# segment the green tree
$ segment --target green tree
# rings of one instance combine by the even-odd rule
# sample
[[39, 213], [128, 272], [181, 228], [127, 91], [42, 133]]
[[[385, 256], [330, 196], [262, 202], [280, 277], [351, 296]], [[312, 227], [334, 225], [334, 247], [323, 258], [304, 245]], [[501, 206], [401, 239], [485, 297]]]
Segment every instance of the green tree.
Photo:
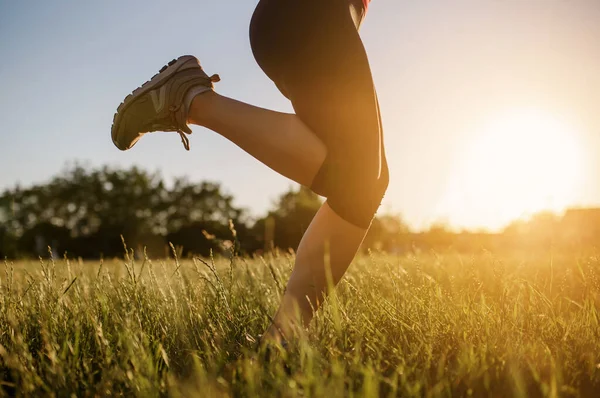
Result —
[[183, 179], [177, 179], [169, 190], [158, 173], [149, 173], [136, 167], [125, 170], [106, 167], [90, 170], [76, 164], [44, 184], [35, 185], [25, 189], [18, 187], [4, 192], [0, 199], [0, 214], [4, 231], [0, 235], [5, 242], [10, 236], [18, 240], [18, 247], [21, 252], [37, 256], [49, 244], [61, 255], [66, 251], [76, 256], [89, 257], [121, 255], [123, 248], [120, 236], [123, 235], [129, 247], [138, 248], [147, 246], [153, 255], [164, 255], [168, 236], [173, 236], [187, 243], [202, 241], [203, 236], [197, 229], [206, 229], [211, 234], [231, 234], [228, 227], [230, 218], [243, 233], [249, 229], [244, 226], [244, 211], [232, 205], [233, 198], [223, 192], [219, 184], [207, 182], [195, 184]]

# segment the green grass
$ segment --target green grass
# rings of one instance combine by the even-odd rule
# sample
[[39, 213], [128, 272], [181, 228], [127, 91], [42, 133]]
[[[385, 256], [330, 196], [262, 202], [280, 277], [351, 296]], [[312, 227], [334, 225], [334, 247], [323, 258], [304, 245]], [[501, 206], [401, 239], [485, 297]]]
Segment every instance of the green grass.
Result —
[[60, 260], [9, 262], [1, 281], [0, 312], [0, 394], [9, 395], [101, 396], [106, 395], [145, 396], [440, 396], [600, 396], [600, 259], [594, 255], [549, 253], [493, 255], [483, 252], [470, 256], [434, 253], [402, 256], [376, 255], [358, 257], [336, 292], [320, 312], [304, 337], [284, 354], [267, 363], [255, 353], [255, 338], [265, 330], [276, 308], [294, 259], [289, 255], [270, 255], [263, 259], [217, 259], [214, 263], [188, 260], [84, 262]]

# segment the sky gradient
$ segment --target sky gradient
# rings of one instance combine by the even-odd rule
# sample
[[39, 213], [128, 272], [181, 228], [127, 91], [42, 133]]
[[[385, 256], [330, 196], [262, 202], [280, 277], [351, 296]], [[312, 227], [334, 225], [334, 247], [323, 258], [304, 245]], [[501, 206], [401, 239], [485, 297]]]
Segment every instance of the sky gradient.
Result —
[[[381, 105], [391, 180], [382, 210], [400, 213], [416, 229], [441, 220], [458, 227], [498, 227], [503, 220], [493, 217], [507, 200], [516, 200], [517, 188], [492, 199], [459, 174], [470, 147], [490, 124], [499, 126], [504, 118], [533, 109], [542, 115], [539, 129], [548, 120], [558, 120], [577, 147], [577, 155], [562, 156], [559, 149], [549, 162], [571, 163], [580, 155], [582, 166], [576, 170], [578, 183], [572, 186], [573, 174], [551, 176], [562, 191], [569, 191], [568, 205], [600, 205], [600, 0], [483, 0], [419, 1], [373, 0], [361, 33], [368, 52]], [[193, 180], [219, 180], [239, 205], [258, 216], [271, 206], [277, 195], [293, 185], [218, 135], [197, 126], [191, 138], [192, 152], [185, 152], [177, 134], [156, 134], [143, 138], [132, 151], [121, 152], [113, 146], [109, 130], [116, 107], [129, 92], [150, 77], [166, 62], [184, 53], [198, 56], [209, 75], [218, 72], [223, 80], [216, 86], [219, 93], [266, 108], [292, 112], [290, 105], [254, 63], [249, 44], [248, 26], [256, 1], [227, 0], [209, 1], [98, 1], [12, 2], [0, 0], [0, 119], [0, 189], [44, 181], [61, 171], [68, 162], [79, 161], [94, 166], [109, 165], [126, 167], [136, 164], [169, 178], [187, 175]], [[498, 147], [486, 150], [509, 163], [513, 152]], [[528, 144], [526, 157], [534, 164], [538, 159], [536, 143]], [[546, 178], [544, 166], [530, 178]], [[539, 134], [539, 151], [544, 152], [544, 134]], [[479, 164], [466, 162], [466, 169], [478, 168]], [[507, 127], [519, 130], [518, 122]]]

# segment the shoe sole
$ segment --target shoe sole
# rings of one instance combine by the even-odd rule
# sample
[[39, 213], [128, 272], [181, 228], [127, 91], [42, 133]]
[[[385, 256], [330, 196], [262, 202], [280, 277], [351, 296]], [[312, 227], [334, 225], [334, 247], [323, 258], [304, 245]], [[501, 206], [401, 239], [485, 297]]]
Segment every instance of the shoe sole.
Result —
[[118, 144], [118, 133], [122, 115], [138, 98], [159, 87], [174, 74], [179, 70], [182, 65], [191, 60], [196, 60], [195, 56], [185, 55], [171, 61], [160, 69], [158, 73], [154, 75], [151, 79], [147, 81], [128, 95], [118, 107], [113, 119], [113, 123], [111, 129], [111, 134], [114, 145], [119, 149], [124, 151], [133, 147], [137, 141], [136, 139], [129, 148], [122, 149]]

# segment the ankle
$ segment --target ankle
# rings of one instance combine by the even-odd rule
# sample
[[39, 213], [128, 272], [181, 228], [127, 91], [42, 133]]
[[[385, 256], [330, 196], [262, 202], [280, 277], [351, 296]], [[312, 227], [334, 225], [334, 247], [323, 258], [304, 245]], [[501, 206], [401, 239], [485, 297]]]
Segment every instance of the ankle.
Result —
[[193, 124], [201, 126], [204, 126], [207, 119], [207, 117], [210, 113], [210, 106], [218, 94], [211, 90], [209, 90], [196, 95], [195, 95], [191, 101], [188, 110], [188, 115], [187, 120], [188, 124]]

